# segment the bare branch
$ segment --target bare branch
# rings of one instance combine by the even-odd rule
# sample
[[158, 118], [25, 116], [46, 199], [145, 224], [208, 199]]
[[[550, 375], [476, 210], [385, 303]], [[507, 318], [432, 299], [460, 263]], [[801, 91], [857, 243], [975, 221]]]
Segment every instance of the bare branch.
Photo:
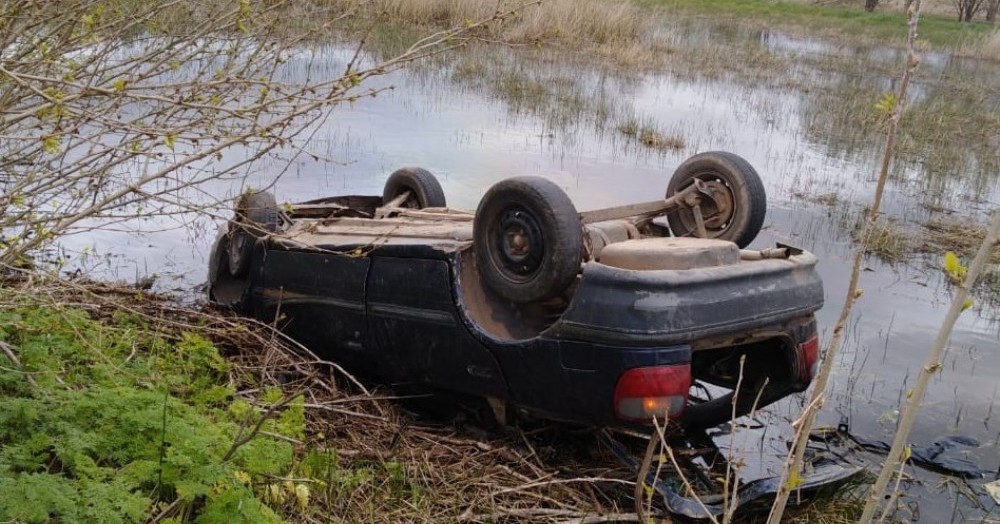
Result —
[[[289, 80], [289, 66], [315, 59], [317, 53], [302, 45], [327, 23], [291, 34], [283, 24], [285, 12], [298, 4], [278, 0], [259, 4], [167, 2], [129, 5], [130, 11], [103, 9], [105, 0], [72, 0], [65, 2], [18, 3], [0, 10], [0, 45], [7, 44], [0, 56], [0, 228], [5, 232], [0, 247], [0, 265], [12, 265], [35, 250], [97, 218], [147, 214], [152, 201], [190, 211], [219, 207], [219, 199], [198, 188], [215, 180], [244, 175], [256, 159], [280, 149], [292, 148], [291, 139], [310, 130], [338, 104], [380, 94], [385, 88], [366, 88], [364, 82], [419, 60], [465, 45], [477, 32], [537, 0], [419, 39], [398, 55], [374, 59], [357, 46], [343, 70], [329, 77]], [[336, 5], [329, 17], [331, 23], [351, 17], [353, 8]]]

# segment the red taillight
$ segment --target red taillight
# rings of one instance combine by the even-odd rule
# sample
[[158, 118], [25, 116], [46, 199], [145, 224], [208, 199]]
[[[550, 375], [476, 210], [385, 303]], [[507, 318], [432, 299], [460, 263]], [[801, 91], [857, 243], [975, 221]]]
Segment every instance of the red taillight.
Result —
[[819, 357], [819, 342], [818, 337], [814, 336], [805, 342], [798, 345], [799, 353], [802, 364], [800, 371], [800, 377], [805, 383], [809, 383], [816, 375], [818, 371]]
[[689, 364], [679, 365], [636, 368], [628, 370], [619, 377], [615, 390], [614, 401], [616, 415], [621, 419], [633, 421], [647, 421], [655, 417], [661, 417], [665, 414], [674, 419], [682, 412], [687, 399], [691, 383], [691, 372]]

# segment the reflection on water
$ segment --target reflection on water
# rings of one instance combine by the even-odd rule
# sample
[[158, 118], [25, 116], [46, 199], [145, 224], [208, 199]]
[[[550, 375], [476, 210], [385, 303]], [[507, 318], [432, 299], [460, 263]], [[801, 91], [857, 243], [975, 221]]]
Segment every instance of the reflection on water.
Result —
[[[765, 230], [755, 244], [791, 243], [818, 253], [828, 301], [818, 316], [827, 336], [844, 298], [852, 247], [840, 209], [794, 199], [792, 193], [821, 194], [834, 191], [842, 202], [866, 203], [873, 189], [882, 137], [844, 133], [852, 118], [837, 119], [852, 101], [832, 95], [850, 85], [872, 86], [882, 79], [830, 74], [808, 93], [797, 88], [755, 87], [737, 77], [721, 78], [629, 74], [586, 67], [545, 54], [538, 63], [519, 55], [494, 49], [467, 54], [453, 61], [373, 80], [372, 87], [395, 87], [377, 96], [337, 108], [294, 145], [257, 162], [244, 180], [218, 181], [207, 189], [216, 196], [234, 196], [247, 187], [272, 187], [280, 201], [299, 201], [337, 193], [379, 194], [387, 174], [402, 165], [420, 165], [437, 174], [452, 207], [473, 209], [488, 186], [513, 174], [541, 174], [562, 186], [581, 210], [662, 197], [672, 169], [694, 152], [718, 149], [733, 151], [747, 158], [760, 172], [768, 192], [770, 209]], [[863, 297], [856, 306], [824, 416], [826, 423], [848, 415], [857, 431], [880, 438], [892, 433], [898, 406], [916, 375], [948, 305], [949, 291], [937, 269], [908, 265], [891, 267], [870, 259], [862, 278]], [[987, 468], [998, 468], [998, 424], [992, 420], [1000, 368], [1000, 324], [968, 311], [957, 324], [941, 373], [934, 380], [913, 440], [925, 443], [942, 434], [957, 432], [974, 436], [986, 444], [970, 453]], [[165, 288], [200, 284], [216, 219], [175, 217], [120, 224], [124, 232], [105, 231], [69, 239], [64, 246], [72, 253], [88, 246], [91, 264], [106, 268], [103, 256], [114, 252], [113, 267], [104, 275], [129, 280], [156, 272]], [[998, 206], [997, 170], [970, 169], [927, 177], [926, 164], [916, 161], [897, 164], [886, 197], [886, 212], [912, 220], [931, 190], [936, 201], [968, 213]], [[737, 32], [725, 36], [797, 60], [862, 51], [770, 33], [748, 35]], [[637, 116], [685, 140], [682, 150], [650, 151], [615, 130], [620, 121]], [[292, 57], [285, 72], [292, 80], [308, 71], [314, 77], [341, 72], [350, 50], [320, 47]], [[929, 54], [925, 63], [934, 75], [953, 74], [958, 67], [977, 78], [986, 66]], [[898, 62], [898, 52], [873, 48], [864, 52], [873, 61]], [[986, 167], [993, 160], [964, 156], [955, 161]], [[920, 99], [933, 100], [933, 83], [921, 87]], [[220, 162], [235, 162], [242, 153], [235, 150]], [[715, 34], [701, 27], [692, 38]], [[791, 417], [797, 409], [791, 401], [784, 416]]]

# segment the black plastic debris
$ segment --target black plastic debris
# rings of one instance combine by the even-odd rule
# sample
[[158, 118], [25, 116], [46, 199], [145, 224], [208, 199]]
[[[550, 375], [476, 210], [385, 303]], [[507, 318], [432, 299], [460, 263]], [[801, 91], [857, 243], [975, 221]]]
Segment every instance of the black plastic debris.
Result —
[[[686, 490], [677, 478], [670, 478], [669, 473], [661, 478], [651, 471], [647, 476], [646, 483], [653, 488], [662, 500], [668, 513], [691, 520], [710, 520], [722, 516], [727, 507], [722, 492], [688, 496], [683, 495]], [[824, 489], [835, 489], [865, 470], [844, 460], [840, 454], [829, 452], [828, 446], [813, 447], [808, 454], [805, 471], [795, 489], [800, 500], [808, 500], [818, 491]], [[689, 466], [684, 468], [693, 478], [692, 483], [699, 483], [704, 487], [711, 484], [712, 469], [724, 466], [726, 459], [706, 434], [675, 437], [687, 440], [676, 448], [688, 451], [681, 459]], [[739, 484], [736, 495], [736, 513], [743, 514], [767, 511], [782, 484], [780, 477], [767, 477]], [[603, 432], [600, 439], [616, 456], [624, 464], [638, 475], [641, 464], [625, 445], [607, 432]]]
[[[951, 435], [938, 438], [926, 446], [912, 445], [909, 463], [936, 473], [968, 479], [986, 478], [994, 473], [983, 469], [974, 462], [962, 456], [956, 456], [953, 452], [980, 446], [980, 442], [968, 436]], [[887, 454], [892, 446], [885, 441], [870, 439], [851, 433], [849, 425], [845, 418], [838, 426], [835, 431], [827, 430], [814, 431], [810, 436], [811, 440], [842, 446], [845, 441], [849, 441], [861, 449], [872, 453]]]

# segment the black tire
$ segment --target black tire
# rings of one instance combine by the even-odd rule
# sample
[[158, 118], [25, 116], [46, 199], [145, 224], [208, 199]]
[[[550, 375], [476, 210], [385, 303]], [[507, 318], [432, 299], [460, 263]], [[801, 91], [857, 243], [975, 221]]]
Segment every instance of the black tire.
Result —
[[277, 231], [279, 223], [279, 211], [274, 195], [268, 192], [244, 193], [238, 201], [234, 218], [230, 223], [228, 250], [228, 264], [230, 273], [235, 277], [242, 278], [246, 276], [249, 270], [253, 246], [258, 238]]
[[[766, 214], [766, 193], [761, 179], [753, 167], [743, 157], [727, 152], [707, 152], [692, 156], [680, 165], [674, 173], [668, 185], [666, 194], [668, 198], [680, 190], [692, 184], [696, 178], [704, 182], [718, 194], [716, 201], [704, 197], [701, 209], [709, 237], [732, 241], [742, 248], [750, 244], [760, 231]], [[682, 206], [676, 210], [667, 214], [667, 221], [674, 236], [696, 236], [697, 227], [692, 210]]]
[[420, 209], [430, 207], [446, 207], [446, 199], [442, 188], [434, 175], [427, 170], [417, 167], [404, 167], [392, 173], [387, 180], [384, 186], [383, 197], [383, 203], [387, 203], [404, 192], [409, 191], [411, 195], [400, 207]]
[[213, 245], [210, 260], [209, 280], [207, 288], [209, 301], [231, 309], [242, 314], [241, 304], [249, 283], [244, 279], [235, 277], [230, 274], [228, 254], [230, 237], [228, 228], [221, 228]]
[[561, 293], [579, 273], [582, 256], [582, 228], [578, 213], [569, 197], [556, 185], [550, 181], [539, 177], [517, 177], [501, 181], [490, 188], [479, 203], [474, 220], [474, 248], [479, 271], [487, 286], [503, 298], [519, 304], [546, 299]]

